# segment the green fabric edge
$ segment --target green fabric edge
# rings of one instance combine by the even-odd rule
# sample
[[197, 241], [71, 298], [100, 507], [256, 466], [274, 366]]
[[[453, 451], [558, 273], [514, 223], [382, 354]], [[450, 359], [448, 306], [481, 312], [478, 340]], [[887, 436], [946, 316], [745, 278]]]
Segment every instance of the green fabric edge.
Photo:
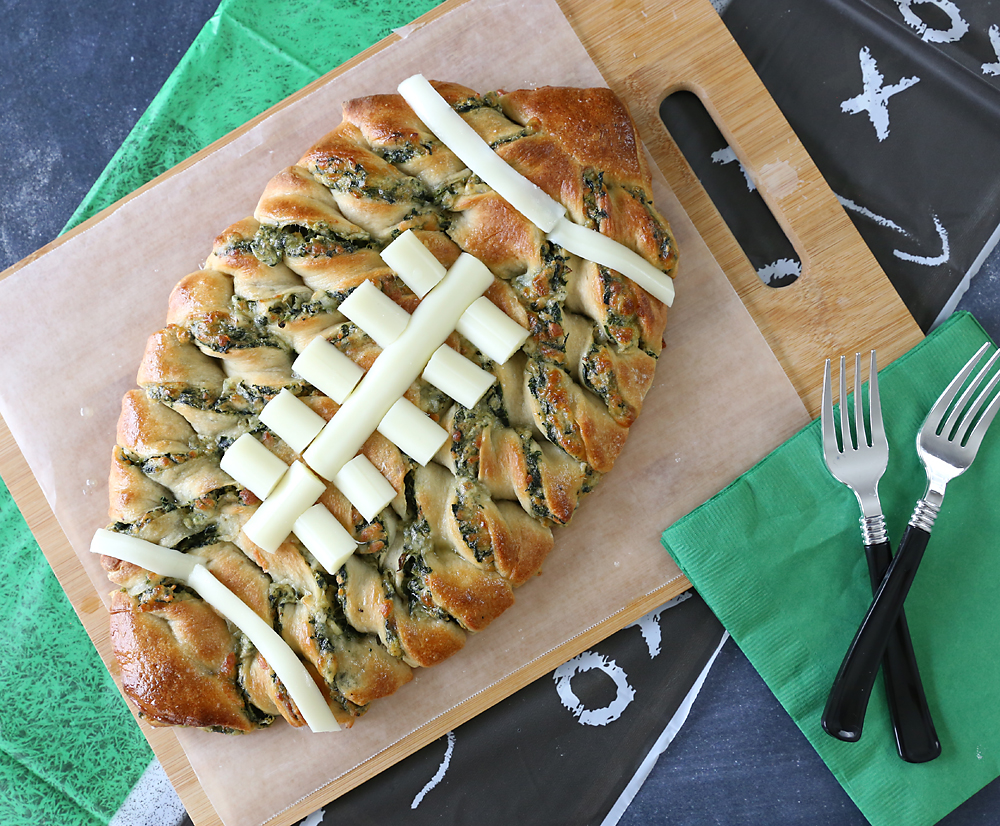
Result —
[[404, 0], [346, 4], [339, 0], [285, 0], [279, 4], [260, 3], [255, 0], [223, 0], [65, 226], [63, 233], [105, 208], [348, 60], [439, 4], [437, 0]]
[[[0, 801], [0, 822], [6, 826], [36, 826], [41, 823], [75, 824], [75, 826], [91, 826], [109, 823], [108, 817], [95, 818], [91, 811], [81, 807], [58, 788], [54, 787], [44, 778], [28, 770], [17, 760], [0, 749], [0, 789], [4, 790]], [[17, 777], [17, 783], [4, 783], [3, 779]]]
[[[108, 823], [153, 757], [147, 744], [6, 487], [0, 479], [0, 538], [5, 574], [0, 580], [0, 619], [5, 631], [0, 637], [0, 694], [4, 699], [0, 715], [0, 820], [6, 826], [38, 824], [42, 811], [65, 815], [65, 820], [52, 822], [82, 823], [92, 821]], [[50, 806], [39, 808], [39, 801], [46, 801]]]

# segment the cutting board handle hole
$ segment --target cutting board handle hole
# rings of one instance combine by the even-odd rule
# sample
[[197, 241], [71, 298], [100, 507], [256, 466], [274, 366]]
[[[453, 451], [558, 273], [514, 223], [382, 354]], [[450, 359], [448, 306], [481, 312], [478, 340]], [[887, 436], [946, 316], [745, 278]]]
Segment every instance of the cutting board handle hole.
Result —
[[730, 230], [761, 281], [769, 287], [780, 288], [793, 283], [801, 273], [801, 262], [792, 245], [729, 144], [696, 94], [684, 90], [671, 93], [660, 105], [660, 116], [668, 131]]

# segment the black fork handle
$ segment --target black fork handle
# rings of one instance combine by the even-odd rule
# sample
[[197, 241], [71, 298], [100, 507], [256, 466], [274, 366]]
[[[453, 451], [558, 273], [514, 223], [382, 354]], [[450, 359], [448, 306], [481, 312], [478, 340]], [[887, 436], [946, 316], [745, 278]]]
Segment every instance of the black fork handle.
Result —
[[889, 565], [870, 606], [848, 650], [833, 684], [822, 718], [823, 728], [835, 738], [854, 743], [860, 738], [865, 715], [879, 666], [882, 660], [931, 534], [921, 528], [909, 524], [897, 553]]
[[[883, 679], [898, 752], [903, 761], [914, 763], [928, 762], [941, 754], [941, 747], [926, 698], [905, 616], [905, 611], [901, 609], [886, 645], [885, 653], [882, 659]], [[874, 595], [892, 562], [892, 552], [888, 541], [864, 546]]]

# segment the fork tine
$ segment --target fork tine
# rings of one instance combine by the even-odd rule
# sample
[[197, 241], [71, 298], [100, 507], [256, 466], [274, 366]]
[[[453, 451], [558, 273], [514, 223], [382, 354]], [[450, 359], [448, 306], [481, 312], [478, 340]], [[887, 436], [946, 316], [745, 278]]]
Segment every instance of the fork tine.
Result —
[[[998, 394], [987, 408], [973, 430], [968, 439], [967, 445], [974, 452], [978, 451], [980, 445], [986, 432], [1000, 408], [1000, 396]], [[997, 376], [992, 383], [995, 384], [1000, 375]]]
[[822, 397], [821, 423], [824, 452], [828, 458], [836, 455], [839, 451], [833, 415], [832, 391], [831, 384], [831, 362], [828, 358], [825, 363], [824, 378]]
[[[927, 415], [925, 426], [929, 428], [933, 428], [934, 432], [941, 432], [941, 423], [951, 403], [989, 345], [987, 342], [980, 349], [966, 364], [944, 390]], [[953, 424], [954, 412], [950, 420], [946, 431], [950, 431]], [[965, 405], [956, 405], [957, 408]]]
[[869, 408], [871, 445], [884, 443], [886, 438], [880, 402], [876, 356], [876, 352], [873, 348], [870, 355], [869, 390]]
[[[963, 418], [955, 437], [956, 444], [968, 444], [975, 452], [996, 411], [994, 406], [996, 399], [986, 410], [981, 418], [973, 424], [980, 410], [1000, 380], [1000, 373], [996, 373], [980, 393]], [[978, 387], [997, 361], [1000, 351], [999, 349], [990, 359], [982, 369], [970, 387]], [[966, 433], [970, 433], [967, 440]], [[991, 414], [990, 408], [994, 408]]]
[[855, 356], [854, 375], [854, 416], [857, 448], [861, 448], [869, 444], [868, 437], [868, 429], [863, 412], [862, 386], [860, 352], [856, 352]]
[[840, 398], [839, 403], [843, 450], [846, 451], [853, 449], [854, 445], [851, 435], [849, 420], [849, 410], [847, 402], [846, 376], [845, 363], [845, 356], [840, 356]]
[[[952, 408], [947, 420], [940, 430], [941, 435], [950, 439], [960, 423], [960, 418], [968, 406], [970, 401], [990, 367], [992, 360], [982, 368], [970, 382]], [[974, 360], [977, 365], [983, 351], [979, 350]], [[958, 443], [963, 440], [957, 439]]]

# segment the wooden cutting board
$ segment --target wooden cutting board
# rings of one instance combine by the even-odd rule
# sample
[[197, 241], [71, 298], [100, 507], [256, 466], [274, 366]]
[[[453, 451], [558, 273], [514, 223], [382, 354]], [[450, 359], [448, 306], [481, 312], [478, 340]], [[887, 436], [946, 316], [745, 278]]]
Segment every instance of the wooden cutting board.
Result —
[[[878, 347], [883, 365], [905, 352], [922, 338], [919, 329], [707, 0], [675, 0], [650, 4], [642, 0], [558, 0], [562, 10], [610, 86], [629, 103], [647, 147], [755, 321], [812, 416], [819, 410], [817, 367], [827, 356]], [[658, 111], [664, 96], [681, 88], [699, 95], [794, 245], [804, 267], [795, 284], [776, 290], [761, 283], [660, 121]], [[547, 655], [391, 748], [335, 788], [308, 797], [274, 823], [293, 823], [341, 792], [370, 777], [689, 587], [682, 578]], [[106, 663], [110, 657], [106, 613], [4, 424], [0, 420], [0, 471], [41, 547]], [[171, 730], [143, 728], [196, 824], [220, 823]], [[97, 223], [127, 201], [156, 184], [155, 180], [3, 274], [8, 276], [34, 258]], [[277, 106], [285, 106], [396, 41], [395, 34]], [[265, 113], [236, 132], [192, 157], [166, 176], [186, 168], [270, 115]], [[427, 22], [461, 6], [465, 0], [450, 0], [417, 22]]]

